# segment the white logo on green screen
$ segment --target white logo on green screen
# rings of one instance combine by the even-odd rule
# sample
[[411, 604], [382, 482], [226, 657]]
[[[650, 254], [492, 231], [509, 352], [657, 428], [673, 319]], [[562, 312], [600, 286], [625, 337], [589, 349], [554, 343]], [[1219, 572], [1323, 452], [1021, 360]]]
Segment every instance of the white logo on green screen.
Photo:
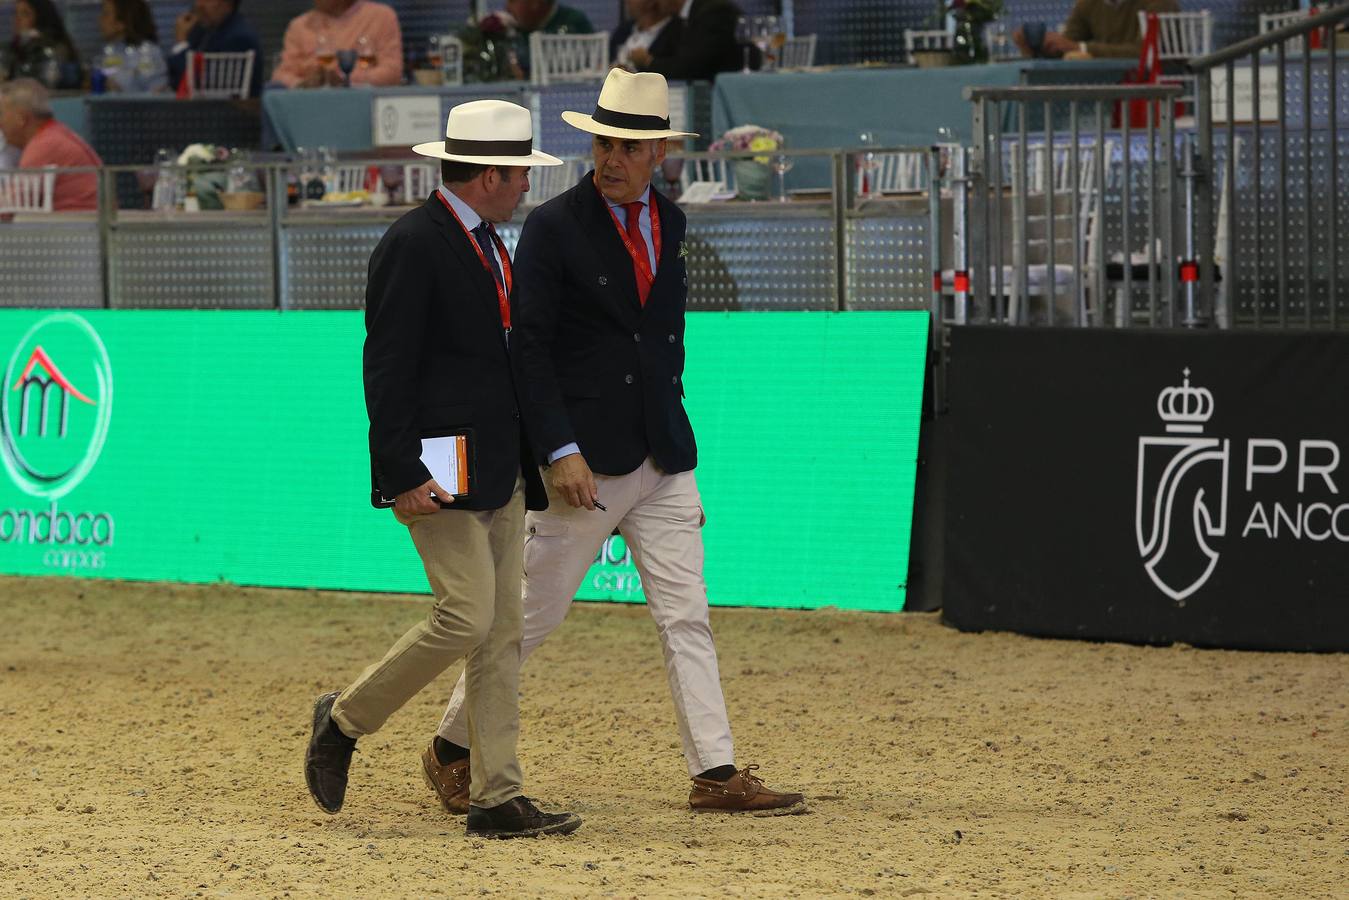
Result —
[[0, 411], [0, 456], [13, 482], [31, 496], [55, 500], [68, 494], [86, 477], [97, 461], [107, 436], [112, 404], [112, 376], [107, 351], [97, 333], [85, 319], [73, 313], [57, 313], [40, 319], [16, 344], [6, 365]]

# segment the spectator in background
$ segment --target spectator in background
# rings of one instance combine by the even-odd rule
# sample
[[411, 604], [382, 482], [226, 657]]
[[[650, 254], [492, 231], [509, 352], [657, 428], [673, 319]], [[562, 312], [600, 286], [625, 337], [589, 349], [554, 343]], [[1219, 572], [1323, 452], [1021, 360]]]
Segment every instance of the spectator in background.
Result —
[[177, 88], [181, 83], [186, 71], [188, 52], [216, 53], [254, 51], [254, 56], [249, 96], [257, 96], [261, 93], [263, 59], [260, 41], [256, 33], [239, 12], [240, 0], [195, 0], [193, 8], [179, 16], [175, 25], [175, 44], [168, 59], [169, 80], [172, 87]]
[[529, 77], [530, 68], [529, 36], [535, 32], [550, 34], [593, 34], [595, 29], [585, 14], [581, 11], [550, 0], [507, 0], [505, 11], [513, 22], [516, 32], [514, 48], [519, 70], [516, 74], [521, 80]]
[[615, 65], [635, 72], [639, 68], [631, 57], [632, 50], [641, 49], [656, 57], [671, 55], [677, 47], [682, 21], [663, 7], [662, 0], [623, 0], [627, 19], [612, 33], [610, 46], [612, 59]]
[[293, 19], [287, 27], [281, 64], [273, 73], [272, 80], [288, 87], [314, 87], [343, 84], [343, 77], [334, 60], [338, 50], [354, 50], [361, 54], [357, 67], [351, 73], [351, 83], [384, 86], [401, 84], [403, 77], [403, 55], [400, 24], [396, 12], [387, 5], [369, 0], [314, 0], [314, 9]]
[[[7, 144], [23, 149], [18, 164], [19, 168], [66, 167], [95, 167], [103, 165], [98, 155], [79, 135], [53, 118], [48, 90], [35, 79], [23, 78], [0, 85], [0, 129]], [[57, 174], [53, 190], [53, 211], [95, 210], [98, 202], [98, 178], [96, 173]]]
[[16, 0], [13, 15], [13, 38], [9, 46], [6, 73], [9, 78], [33, 78], [54, 89], [76, 89], [82, 85], [83, 77], [76, 49], [67, 31], [60, 13], [51, 0]]
[[145, 0], [103, 0], [99, 25], [102, 36], [107, 42], [99, 66], [107, 80], [106, 89], [110, 92], [141, 93], [158, 93], [167, 90], [168, 84], [167, 66], [158, 44], [158, 34], [151, 12]]
[[736, 37], [736, 24], [742, 13], [738, 6], [728, 0], [660, 0], [664, 14], [678, 17], [679, 37], [676, 47], [667, 52], [661, 47], [650, 49], [637, 48], [630, 52], [630, 57], [639, 71], [657, 72], [670, 80], [713, 80], [719, 72], [738, 70], [742, 63], [741, 52]]
[[1140, 12], [1175, 12], [1180, 9], [1176, 0], [1076, 0], [1062, 32], [1047, 32], [1038, 46], [1032, 46], [1025, 36], [1026, 28], [1017, 28], [1012, 37], [1024, 55], [1068, 59], [1109, 58], [1137, 58], [1141, 49], [1142, 35], [1139, 28], [1138, 16]]

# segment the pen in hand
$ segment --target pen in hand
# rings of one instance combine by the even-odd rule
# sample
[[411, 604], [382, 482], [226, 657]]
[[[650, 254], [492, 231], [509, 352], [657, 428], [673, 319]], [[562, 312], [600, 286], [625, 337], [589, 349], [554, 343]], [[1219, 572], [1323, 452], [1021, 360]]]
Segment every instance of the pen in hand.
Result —
[[601, 511], [607, 511], [607, 507], [606, 507], [601, 503], [597, 500], [593, 500], [593, 504], [595, 508]]

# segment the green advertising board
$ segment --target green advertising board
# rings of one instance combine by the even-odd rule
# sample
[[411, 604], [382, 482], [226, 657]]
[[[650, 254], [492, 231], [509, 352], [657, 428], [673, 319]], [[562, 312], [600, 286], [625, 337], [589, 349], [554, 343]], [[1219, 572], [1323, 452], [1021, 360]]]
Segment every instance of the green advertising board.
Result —
[[[363, 326], [361, 312], [151, 311], [68, 311], [0, 310], [0, 360], [6, 365], [0, 409], [0, 572], [396, 592], [427, 592], [425, 577], [406, 534], [387, 511], [369, 507], [369, 467], [360, 367]], [[928, 323], [923, 312], [690, 313], [687, 332], [686, 404], [699, 441], [698, 480], [705, 510], [706, 579], [713, 604], [894, 610], [903, 608]], [[641, 602], [640, 580], [620, 536], [607, 541], [577, 593], [580, 598]]]

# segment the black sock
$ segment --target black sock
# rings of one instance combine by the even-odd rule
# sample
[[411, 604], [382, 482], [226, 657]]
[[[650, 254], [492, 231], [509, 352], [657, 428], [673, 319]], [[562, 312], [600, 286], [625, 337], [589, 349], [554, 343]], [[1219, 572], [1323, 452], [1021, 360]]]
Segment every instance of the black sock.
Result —
[[440, 765], [447, 765], [466, 758], [471, 754], [469, 748], [463, 747], [446, 740], [438, 735], [433, 740], [433, 751]]
[[722, 765], [705, 771], [698, 775], [698, 778], [720, 782], [725, 782], [735, 775], [737, 771], [733, 765]]

